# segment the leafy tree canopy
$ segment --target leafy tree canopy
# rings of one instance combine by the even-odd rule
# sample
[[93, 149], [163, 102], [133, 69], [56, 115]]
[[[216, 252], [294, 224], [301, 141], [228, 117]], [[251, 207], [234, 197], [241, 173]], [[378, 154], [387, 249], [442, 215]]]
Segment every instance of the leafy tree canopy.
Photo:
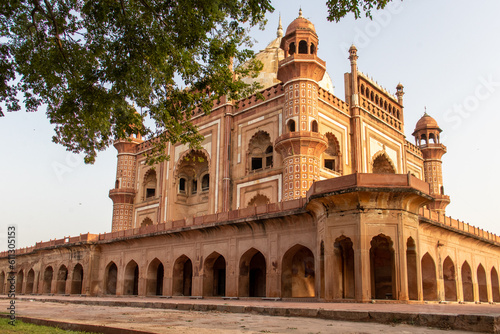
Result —
[[389, 3], [393, 0], [327, 0], [327, 5], [329, 14], [327, 18], [329, 21], [333, 21], [337, 22], [348, 14], [353, 13], [356, 19], [361, 18], [361, 9], [365, 12], [366, 17], [372, 18], [371, 12], [374, 8], [378, 10], [379, 9], [384, 9], [388, 3]]
[[[200, 143], [201, 137], [189, 120], [196, 108], [209, 113], [214, 101], [225, 95], [230, 99], [237, 99], [255, 89], [234, 78], [255, 74], [259, 69], [259, 64], [252, 62], [246, 66], [237, 66], [252, 59], [247, 28], [263, 23], [266, 12], [273, 10], [269, 0], [1, 0], [0, 5], [0, 100], [8, 112], [20, 110], [19, 95], [27, 111], [33, 111], [46, 104], [48, 118], [55, 126], [54, 142], [64, 145], [69, 150], [76, 153], [84, 152], [86, 163], [92, 163], [98, 151], [105, 149], [117, 138], [125, 138], [134, 133], [159, 137], [157, 151], [161, 153], [166, 142], [190, 143], [193, 148]], [[151, 128], [142, 125], [146, 116], [154, 120], [155, 126]]]

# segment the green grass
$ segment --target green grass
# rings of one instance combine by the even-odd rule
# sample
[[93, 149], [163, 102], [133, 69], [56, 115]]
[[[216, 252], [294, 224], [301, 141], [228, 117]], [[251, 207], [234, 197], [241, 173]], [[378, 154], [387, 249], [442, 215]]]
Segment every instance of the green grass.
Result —
[[0, 318], [0, 333], [5, 334], [21, 333], [26, 334], [63, 334], [61, 333], [68, 334], [83, 334], [88, 332], [67, 331], [62, 329], [52, 327], [44, 326], [40, 326], [32, 324], [24, 323], [16, 319], [15, 326], [9, 325], [9, 319]]

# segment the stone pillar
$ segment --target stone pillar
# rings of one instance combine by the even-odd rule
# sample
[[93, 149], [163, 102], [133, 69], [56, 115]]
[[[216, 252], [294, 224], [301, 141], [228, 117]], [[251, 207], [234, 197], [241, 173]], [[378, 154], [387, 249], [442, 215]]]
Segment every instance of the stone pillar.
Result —
[[355, 297], [357, 301], [364, 302], [368, 302], [372, 299], [371, 292], [371, 286], [372, 282], [371, 275], [370, 250], [370, 238], [366, 234], [366, 227], [361, 218], [359, 225], [359, 239], [357, 245], [353, 245], [354, 249], [355, 263], [355, 271], [356, 275], [355, 284]]
[[[456, 276], [457, 296], [457, 301], [464, 301], [463, 287], [462, 272], [461, 264], [457, 263]], [[458, 263], [458, 258], [457, 261]], [[445, 299], [440, 299], [443, 300]]]
[[338, 281], [334, 275], [336, 266], [335, 256], [334, 255], [333, 242], [327, 236], [324, 241], [324, 249], [325, 257], [324, 261], [325, 273], [325, 300], [331, 300], [335, 299], [337, 295], [336, 293], [336, 289], [338, 285], [336, 281]]

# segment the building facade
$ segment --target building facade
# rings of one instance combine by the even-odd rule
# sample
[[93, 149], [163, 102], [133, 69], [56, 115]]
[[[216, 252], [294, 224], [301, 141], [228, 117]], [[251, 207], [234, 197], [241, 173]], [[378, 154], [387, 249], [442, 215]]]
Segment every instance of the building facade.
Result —
[[[137, 138], [116, 141], [115, 146], [118, 152], [115, 187], [108, 193], [114, 204], [111, 233], [53, 240], [18, 251], [15, 290], [24, 294], [149, 295], [171, 296], [309, 298], [331, 301], [347, 300], [365, 302], [377, 299], [413, 301], [499, 302], [500, 237], [446, 216], [445, 209], [451, 200], [443, 190], [441, 159], [447, 148], [440, 142], [441, 130], [435, 120], [426, 114], [417, 122], [414, 133], [415, 145], [408, 141], [404, 133], [403, 86], [398, 84], [395, 97], [358, 70], [358, 55], [354, 45], [349, 50], [350, 71], [344, 75], [345, 98], [336, 97], [324, 62], [318, 55], [319, 38], [312, 23], [300, 14], [283, 32], [280, 20], [276, 38], [257, 57], [265, 67], [256, 79], [262, 86], [263, 101], [254, 95], [238, 101], [222, 99], [215, 104], [210, 115], [196, 114], [192, 119], [204, 137], [201, 150], [192, 150], [181, 144], [169, 144], [166, 150], [171, 160], [150, 166], [145, 157], [153, 143]], [[8, 259], [5, 253], [0, 257], [0, 294], [10, 290]]]

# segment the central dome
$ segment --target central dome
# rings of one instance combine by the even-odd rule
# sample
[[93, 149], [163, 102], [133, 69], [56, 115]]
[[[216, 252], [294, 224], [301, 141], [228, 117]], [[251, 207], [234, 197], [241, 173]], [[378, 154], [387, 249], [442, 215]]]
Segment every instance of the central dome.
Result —
[[316, 32], [314, 24], [310, 21], [306, 19], [302, 16], [302, 10], [300, 10], [299, 13], [299, 17], [297, 18], [289, 24], [286, 31], [286, 35], [287, 35], [297, 30], [308, 30], [316, 34]]
[[[279, 62], [284, 59], [284, 51], [280, 47], [283, 37], [283, 30], [280, 16], [277, 32], [277, 38], [271, 41], [264, 50], [262, 50], [255, 55], [256, 60], [262, 61], [263, 68], [256, 78], [248, 77], [243, 77], [241, 80], [247, 84], [251, 84], [257, 82], [261, 84], [263, 89], [266, 89], [280, 82], [277, 78], [277, 74]], [[314, 25], [309, 21], [303, 18], [300, 11], [300, 16], [290, 24], [287, 30], [287, 34], [291, 31], [290, 28], [295, 29], [309, 29], [315, 33]], [[334, 86], [331, 78], [327, 72], [325, 72], [324, 76], [318, 83], [320, 87], [334, 95]], [[302, 27], [297, 28], [299, 23]], [[294, 22], [298, 24], [294, 26]], [[303, 28], [306, 26], [307, 24], [307, 28]]]

